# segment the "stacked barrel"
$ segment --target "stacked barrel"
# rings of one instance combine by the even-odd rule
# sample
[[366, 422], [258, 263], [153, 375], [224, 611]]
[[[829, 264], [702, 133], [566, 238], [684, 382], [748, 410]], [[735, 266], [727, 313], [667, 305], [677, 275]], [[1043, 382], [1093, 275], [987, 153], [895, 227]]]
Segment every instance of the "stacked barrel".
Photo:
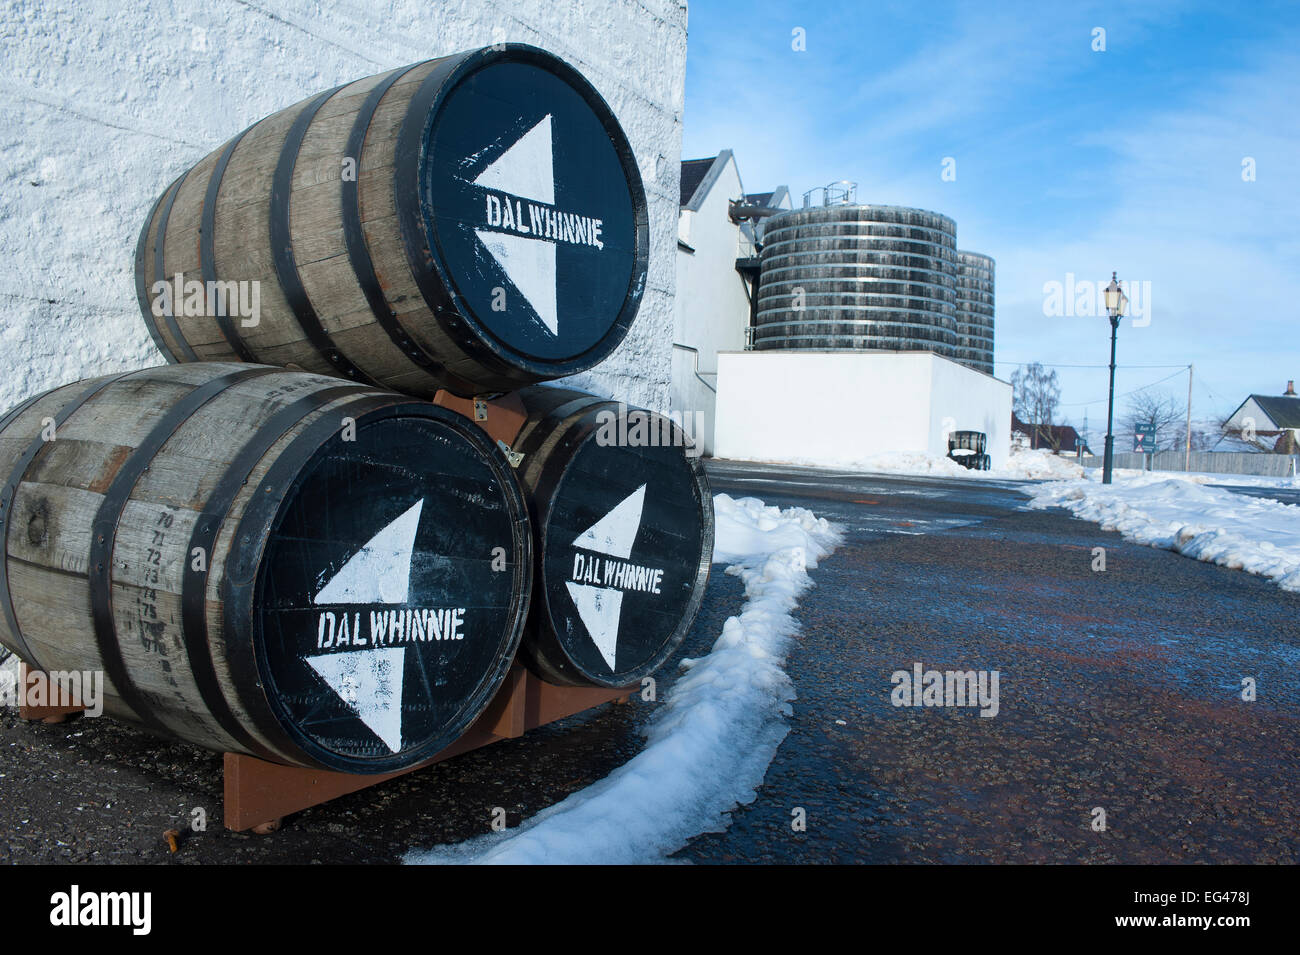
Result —
[[[553, 684], [618, 688], [635, 684], [664, 664], [687, 634], [703, 595], [712, 551], [712, 500], [688, 435], [662, 415], [541, 383], [587, 370], [611, 354], [628, 332], [644, 291], [649, 240], [645, 194], [631, 149], [611, 110], [577, 71], [542, 50], [513, 43], [434, 60], [343, 85], [261, 120], [168, 185], [147, 216], [136, 251], [137, 293], [146, 325], [169, 365], [65, 386], [29, 399], [0, 418], [0, 642], [38, 670], [103, 670], [107, 713], [199, 745], [291, 765], [356, 773], [388, 773], [422, 762], [457, 739], [485, 709], [516, 659]], [[510, 392], [523, 424], [511, 447], [447, 407], [466, 397], [474, 408]]]

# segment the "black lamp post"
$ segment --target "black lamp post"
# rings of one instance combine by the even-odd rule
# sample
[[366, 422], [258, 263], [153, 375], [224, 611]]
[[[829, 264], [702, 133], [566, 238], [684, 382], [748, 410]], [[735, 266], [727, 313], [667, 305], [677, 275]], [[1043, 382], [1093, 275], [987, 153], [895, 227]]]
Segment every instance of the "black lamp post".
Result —
[[1113, 271], [1111, 282], [1104, 291], [1105, 305], [1112, 329], [1111, 338], [1110, 378], [1108, 408], [1107, 431], [1105, 439], [1103, 475], [1103, 484], [1112, 484], [1113, 454], [1113, 424], [1114, 384], [1116, 364], [1116, 340], [1119, 324], [1128, 304], [1128, 300], [1116, 278], [1117, 273]]

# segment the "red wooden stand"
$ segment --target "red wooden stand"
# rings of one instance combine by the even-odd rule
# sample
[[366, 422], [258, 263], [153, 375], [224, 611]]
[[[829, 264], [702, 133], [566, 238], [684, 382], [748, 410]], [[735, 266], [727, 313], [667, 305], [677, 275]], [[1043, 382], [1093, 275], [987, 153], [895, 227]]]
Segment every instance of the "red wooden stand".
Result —
[[[262, 833], [274, 831], [284, 816], [378, 784], [500, 740], [519, 737], [527, 731], [608, 702], [624, 703], [636, 687], [615, 689], [554, 686], [543, 681], [516, 663], [492, 702], [465, 734], [430, 760], [398, 772], [378, 775], [358, 775], [280, 765], [242, 754], [224, 753], [224, 817], [226, 828], [236, 831], [254, 830]], [[56, 723], [83, 709], [79, 706], [22, 706], [19, 711], [21, 718]], [[22, 683], [46, 679], [44, 675], [20, 663], [19, 678]]]
[[283, 766], [242, 754], [225, 754], [224, 814], [226, 828], [237, 831], [252, 829], [261, 832], [275, 831], [281, 817], [423, 768], [499, 740], [519, 737], [526, 731], [607, 702], [623, 702], [635, 688], [615, 689], [560, 687], [546, 683], [516, 664], [491, 704], [463, 736], [425, 763], [395, 773], [378, 775], [356, 775]]
[[[38, 720], [48, 723], [61, 723], [71, 714], [82, 712], [85, 708], [78, 702], [72, 701], [71, 705], [63, 706], [53, 705], [33, 706], [22, 703], [19, 707], [19, 714], [21, 718], [29, 720]], [[43, 698], [48, 701], [54, 698], [54, 693], [62, 693], [56, 688], [52, 694], [48, 678], [44, 672], [32, 670], [20, 660], [18, 670], [19, 686], [23, 688], [30, 687], [37, 683], [44, 684]], [[19, 698], [24, 701], [30, 696], [30, 692], [23, 692]]]

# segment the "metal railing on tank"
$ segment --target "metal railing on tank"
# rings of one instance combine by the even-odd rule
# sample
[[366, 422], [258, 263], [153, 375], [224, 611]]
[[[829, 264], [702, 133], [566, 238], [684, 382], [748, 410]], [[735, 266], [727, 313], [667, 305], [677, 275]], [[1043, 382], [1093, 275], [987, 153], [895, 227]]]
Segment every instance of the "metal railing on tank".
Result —
[[857, 183], [853, 181], [841, 180], [808, 191], [803, 194], [803, 208], [809, 208], [815, 206], [850, 205], [856, 203], [856, 195]]

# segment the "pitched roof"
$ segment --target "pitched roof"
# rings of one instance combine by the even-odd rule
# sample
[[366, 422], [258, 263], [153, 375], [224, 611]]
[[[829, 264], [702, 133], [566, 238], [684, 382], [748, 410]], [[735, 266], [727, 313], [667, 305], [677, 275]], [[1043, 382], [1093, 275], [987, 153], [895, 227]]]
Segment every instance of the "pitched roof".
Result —
[[1086, 444], [1073, 426], [1065, 425], [1055, 425], [1031, 424], [1022, 421], [1012, 412], [1012, 430], [1017, 431], [1029, 437], [1033, 448], [1048, 448], [1063, 452], [1076, 452], [1081, 445], [1087, 449]]
[[1287, 429], [1300, 428], [1300, 397], [1271, 396], [1261, 395], [1250, 396], [1279, 428]]
[[689, 204], [696, 191], [718, 157], [710, 157], [703, 159], [685, 160], [681, 161], [680, 180], [680, 191], [679, 206], [684, 207]]

